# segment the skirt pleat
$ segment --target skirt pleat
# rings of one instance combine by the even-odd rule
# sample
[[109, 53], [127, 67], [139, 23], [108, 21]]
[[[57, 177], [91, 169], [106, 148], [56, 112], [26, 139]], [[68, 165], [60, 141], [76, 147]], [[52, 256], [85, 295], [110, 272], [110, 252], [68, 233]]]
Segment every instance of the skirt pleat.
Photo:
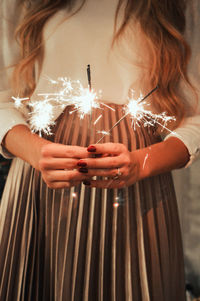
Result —
[[[1, 202], [0, 213], [0, 301], [45, 301], [50, 300], [65, 301], [172, 301], [185, 301], [183, 257], [181, 237], [177, 206], [172, 178], [170, 172], [142, 180], [129, 187], [121, 189], [103, 189], [86, 187], [82, 184], [68, 189], [60, 189], [56, 190], [48, 188], [42, 178], [40, 173], [19, 158], [15, 158], [12, 164]], [[46, 138], [57, 143], [68, 145], [77, 145], [85, 147], [99, 140], [102, 135], [101, 131], [108, 131], [124, 114], [121, 106], [111, 104], [111, 109], [107, 108], [94, 110], [93, 116], [80, 119], [78, 112], [72, 112], [72, 107], [67, 107], [57, 120], [53, 130], [53, 135]], [[101, 143], [109, 142], [122, 143], [131, 151], [160, 142], [160, 138], [152, 129], [141, 126], [133, 129], [132, 122], [127, 116], [110, 134], [105, 136]], [[95, 125], [94, 122], [101, 114], [102, 116]], [[148, 158], [147, 152], [143, 169]]]

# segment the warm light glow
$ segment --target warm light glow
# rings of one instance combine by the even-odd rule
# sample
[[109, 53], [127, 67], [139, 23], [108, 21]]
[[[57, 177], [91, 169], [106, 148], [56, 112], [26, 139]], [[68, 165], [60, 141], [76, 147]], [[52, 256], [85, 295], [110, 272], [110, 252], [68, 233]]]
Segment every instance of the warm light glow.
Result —
[[142, 101], [143, 97], [142, 93], [138, 99], [134, 99], [134, 92], [132, 89], [132, 97], [130, 98], [128, 103], [125, 107], [125, 111], [126, 115], [130, 115], [130, 117], [132, 120], [132, 125], [135, 130], [137, 125], [138, 126], [140, 127], [141, 123], [144, 127], [149, 126], [155, 126], [156, 124], [160, 125], [162, 129], [165, 129], [171, 132], [166, 126], [168, 122], [177, 120], [172, 116], [167, 116], [165, 112], [163, 112], [160, 114], [156, 114], [151, 111], [146, 109], [149, 105], [146, 101]]
[[[87, 115], [92, 116], [92, 110], [97, 108], [103, 110], [104, 106], [114, 111], [114, 109], [106, 104], [99, 101], [101, 95], [89, 88], [84, 88], [79, 80], [71, 80], [65, 77], [60, 77], [56, 80], [46, 77], [49, 82], [54, 86], [55, 93], [41, 93], [36, 95], [42, 99], [36, 100], [32, 99], [30, 102], [29, 98], [12, 97], [17, 108], [21, 108], [25, 106], [31, 109], [29, 121], [32, 132], [39, 132], [40, 136], [43, 132], [46, 134], [51, 135], [51, 128], [54, 124], [55, 117], [55, 113], [58, 108], [64, 110], [68, 105], [73, 107], [70, 113], [78, 112], [80, 119], [83, 119]], [[134, 99], [134, 91], [131, 89], [132, 96], [128, 100], [128, 104], [124, 106], [125, 115], [108, 131], [104, 130], [97, 132], [103, 135], [97, 142], [98, 143], [102, 140], [105, 135], [109, 135], [112, 129], [119, 124], [122, 120], [128, 116], [132, 119], [132, 125], [134, 129], [142, 124], [144, 126], [154, 126], [157, 124], [161, 126], [161, 128], [165, 129], [171, 132], [166, 126], [168, 122], [175, 120], [175, 117], [167, 116], [165, 112], [160, 114], [156, 114], [146, 109], [149, 105], [144, 99], [142, 93], [138, 99]], [[102, 118], [102, 114], [95, 120], [94, 125]], [[146, 98], [154, 91], [158, 88], [154, 88], [145, 98]]]
[[16, 108], [21, 108], [23, 106], [23, 102], [27, 100], [29, 100], [29, 98], [24, 98], [16, 97], [12, 96], [13, 101], [14, 99], [14, 104]]
[[51, 133], [51, 129], [50, 127], [54, 125], [54, 120], [53, 107], [49, 102], [44, 100], [44, 101], [37, 102], [31, 101], [29, 104], [29, 105], [32, 109], [31, 113], [29, 113], [30, 115], [29, 121], [31, 130], [34, 132], [39, 132], [39, 136], [43, 132], [48, 135], [52, 134]]

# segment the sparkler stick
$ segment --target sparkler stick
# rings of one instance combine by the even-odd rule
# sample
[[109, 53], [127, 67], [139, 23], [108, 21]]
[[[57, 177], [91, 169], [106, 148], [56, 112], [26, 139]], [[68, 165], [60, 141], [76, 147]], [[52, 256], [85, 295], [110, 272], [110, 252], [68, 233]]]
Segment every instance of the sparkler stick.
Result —
[[[91, 82], [91, 71], [90, 64], [88, 64], [87, 67], [87, 75], [88, 83], [89, 91], [90, 93], [92, 89]], [[90, 126], [91, 140], [93, 136], [92, 119], [92, 111], [91, 109], [90, 116]]]
[[91, 84], [91, 71], [90, 66], [88, 63], [87, 70], [87, 74], [88, 82], [89, 90], [91, 93], [91, 87], [92, 89]]
[[[121, 119], [117, 121], [108, 131], [108, 132], [103, 135], [96, 143], [97, 144], [101, 142], [105, 136], [109, 133], [123, 120], [130, 114], [129, 111], [125, 114], [125, 115], [120, 118]], [[157, 86], [153, 89], [145, 96], [139, 101], [140, 103], [146, 99], [153, 93], [158, 89], [158, 86]]]

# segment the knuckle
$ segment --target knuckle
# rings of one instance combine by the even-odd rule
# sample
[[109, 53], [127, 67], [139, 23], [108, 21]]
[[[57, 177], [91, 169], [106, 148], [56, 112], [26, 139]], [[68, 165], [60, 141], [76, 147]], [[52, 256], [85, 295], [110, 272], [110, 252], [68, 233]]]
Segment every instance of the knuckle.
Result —
[[52, 182], [46, 181], [45, 182], [48, 188], [53, 189], [54, 188], [54, 184]]
[[43, 146], [41, 150], [41, 153], [43, 157], [48, 156], [49, 155], [50, 145], [51, 144], [47, 144]]
[[113, 175], [113, 177], [116, 176], [117, 173], [115, 169], [113, 169], [113, 171], [112, 169], [110, 173], [112, 177]]
[[69, 182], [66, 182], [64, 186], [66, 187], [64, 188], [69, 188], [73, 185]]
[[125, 156], [124, 160], [124, 164], [128, 166], [130, 165], [130, 158], [126, 156]]
[[118, 162], [118, 161], [114, 156], [111, 163], [111, 168], [115, 168], [117, 166]]
[[123, 151], [127, 150], [126, 146], [124, 144], [120, 143], [118, 144], [122, 151]]
[[45, 169], [47, 165], [45, 161], [41, 159], [41, 161], [40, 159], [38, 165], [39, 163], [39, 169], [41, 170], [45, 170]]
[[129, 172], [126, 168], [122, 173], [124, 177], [128, 177], [130, 173]]

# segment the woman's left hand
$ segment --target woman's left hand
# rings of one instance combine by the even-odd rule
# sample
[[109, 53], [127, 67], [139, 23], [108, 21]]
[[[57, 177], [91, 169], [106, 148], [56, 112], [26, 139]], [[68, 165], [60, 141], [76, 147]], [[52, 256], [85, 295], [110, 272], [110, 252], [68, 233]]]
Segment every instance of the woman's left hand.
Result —
[[85, 172], [89, 176], [93, 177], [94, 176], [103, 177], [106, 179], [99, 180], [95, 180], [87, 181], [83, 184], [90, 185], [91, 187], [106, 188], [118, 188], [127, 187], [135, 183], [139, 178], [140, 168], [139, 163], [136, 156], [134, 156], [134, 152], [129, 152], [125, 145], [117, 143], [105, 143], [103, 144], [99, 144], [93, 145], [88, 147], [88, 152], [92, 154], [92, 158], [87, 158], [78, 162], [80, 172]]

